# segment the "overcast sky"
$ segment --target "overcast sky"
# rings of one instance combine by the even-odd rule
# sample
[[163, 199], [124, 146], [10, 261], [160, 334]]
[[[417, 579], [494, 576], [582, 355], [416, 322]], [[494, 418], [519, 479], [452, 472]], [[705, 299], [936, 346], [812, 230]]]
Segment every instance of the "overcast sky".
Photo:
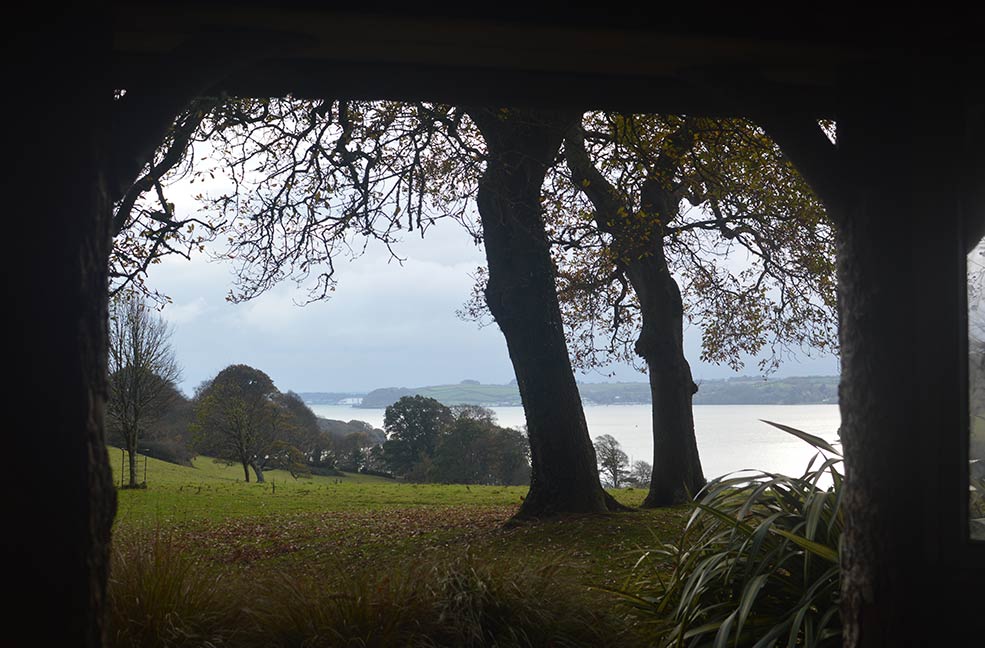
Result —
[[[231, 304], [225, 298], [232, 283], [232, 267], [227, 263], [211, 262], [203, 255], [188, 261], [177, 256], [153, 267], [147, 283], [173, 299], [160, 314], [174, 326], [173, 344], [184, 375], [180, 387], [190, 396], [197, 385], [231, 364], [244, 363], [267, 372], [281, 391], [309, 392], [314, 391], [363, 392], [382, 387], [412, 387], [475, 380], [485, 383], [506, 383], [514, 378], [504, 339], [495, 324], [481, 328], [475, 323], [459, 319], [455, 314], [469, 297], [476, 267], [484, 264], [484, 253], [459, 225], [450, 221], [431, 228], [423, 241], [415, 232], [398, 248], [407, 259], [402, 266], [391, 260], [384, 247], [371, 245], [364, 256], [337, 264], [338, 289], [329, 300], [301, 307], [294, 304], [305, 300], [306, 292], [288, 281], [249, 303]], [[834, 356], [816, 356], [786, 362], [775, 376], [832, 375], [839, 371]], [[685, 331], [687, 356], [696, 380], [736, 376], [729, 368], [699, 362], [699, 331], [692, 327]], [[582, 382], [646, 381], [645, 375], [626, 365], [611, 366], [612, 378], [602, 371], [577, 376]], [[169, 193], [179, 211], [193, 209], [195, 204], [179, 189]], [[756, 375], [758, 367], [751, 361], [741, 374]]]

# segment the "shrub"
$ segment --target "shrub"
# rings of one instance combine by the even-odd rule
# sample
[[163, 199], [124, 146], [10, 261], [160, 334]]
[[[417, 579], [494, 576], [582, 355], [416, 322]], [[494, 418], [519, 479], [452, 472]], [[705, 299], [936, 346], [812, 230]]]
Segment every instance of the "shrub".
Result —
[[115, 538], [108, 582], [108, 645], [113, 646], [174, 647], [215, 645], [236, 637], [241, 624], [237, 608], [220, 578], [209, 574], [182, 554], [169, 537], [158, 530], [152, 533], [135, 533]]
[[558, 564], [548, 563], [532, 567], [529, 562], [504, 564], [484, 561], [467, 555], [446, 563], [395, 564], [381, 577], [348, 572], [311, 573], [301, 576], [269, 572], [220, 578], [187, 558], [168, 538], [157, 534], [148, 539], [135, 534], [116, 541], [109, 591], [108, 645], [135, 647], [216, 646], [266, 647], [375, 646], [439, 647], [632, 646], [627, 627], [584, 586], [558, 574]]
[[335, 477], [343, 477], [346, 475], [335, 467], [310, 466], [309, 468], [312, 475]]
[[196, 454], [179, 439], [175, 438], [140, 440], [139, 452], [149, 457], [176, 464], [191, 467]]
[[588, 590], [558, 577], [553, 565], [524, 569], [487, 564], [467, 556], [447, 564], [399, 565], [380, 578], [367, 579], [356, 575], [343, 575], [329, 587], [319, 578], [274, 577], [258, 590], [259, 596], [252, 603], [255, 622], [266, 639], [260, 645], [295, 646], [402, 646], [476, 648], [485, 646], [512, 647], [567, 646], [626, 646], [625, 629], [614, 615], [598, 606], [598, 601], [588, 596]]
[[[616, 592], [631, 605], [661, 646], [771, 646], [775, 644], [805, 646], [838, 646], [841, 640], [839, 562], [839, 543], [843, 526], [841, 454], [823, 439], [786, 426], [770, 423], [812, 444], [818, 451], [801, 477], [761, 472], [749, 475], [738, 473], [712, 480], [700, 494], [679, 543], [664, 545], [643, 555], [637, 566], [660, 569], [639, 580], [634, 588]], [[660, 577], [670, 566], [670, 578]]]

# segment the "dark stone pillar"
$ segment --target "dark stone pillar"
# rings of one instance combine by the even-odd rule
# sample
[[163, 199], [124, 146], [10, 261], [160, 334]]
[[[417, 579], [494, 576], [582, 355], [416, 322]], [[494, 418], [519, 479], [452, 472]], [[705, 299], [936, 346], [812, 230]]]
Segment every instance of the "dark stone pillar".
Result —
[[843, 616], [846, 646], [971, 645], [951, 642], [956, 633], [971, 636], [982, 589], [956, 590], [969, 573], [961, 527], [962, 477], [962, 443], [967, 443], [963, 391], [963, 273], [961, 172], [964, 111], [941, 69], [910, 69], [871, 71], [850, 88], [838, 119], [839, 155], [848, 187], [839, 232], [839, 276], [842, 358], [840, 401], [847, 476], [845, 501], [846, 529], [843, 541]]
[[18, 33], [5, 50], [5, 103], [8, 110], [5, 132], [14, 144], [6, 147], [4, 200], [7, 363], [7, 438], [14, 442], [5, 453], [4, 534], [5, 584], [10, 594], [4, 606], [3, 646], [101, 646], [110, 531], [116, 500], [103, 439], [103, 407], [106, 395], [105, 376], [109, 215], [100, 152], [108, 137], [110, 90], [99, 83], [107, 62], [100, 48], [108, 47], [108, 34], [97, 7], [86, 7], [86, 14], [61, 13], [46, 6], [44, 20], [19, 15], [18, 26], [44, 26]]

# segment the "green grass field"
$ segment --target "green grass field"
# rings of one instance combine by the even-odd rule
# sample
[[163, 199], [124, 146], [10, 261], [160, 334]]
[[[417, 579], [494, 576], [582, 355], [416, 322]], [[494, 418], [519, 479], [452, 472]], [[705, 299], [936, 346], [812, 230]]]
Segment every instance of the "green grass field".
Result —
[[[489, 625], [487, 615], [505, 605], [515, 614], [536, 613], [523, 628], [546, 627], [549, 634], [575, 632], [589, 637], [572, 645], [631, 645], [612, 595], [592, 587], [622, 587], [635, 578], [633, 567], [645, 549], [676, 540], [690, 510], [683, 508], [589, 516], [568, 516], [537, 522], [509, 523], [527, 488], [402, 483], [363, 475], [293, 479], [286, 471], [268, 471], [265, 484], [245, 483], [240, 466], [226, 466], [200, 456], [191, 468], [147, 459], [147, 489], [119, 489], [110, 584], [112, 645], [201, 645], [187, 640], [188, 633], [209, 633], [218, 641], [230, 643], [247, 615], [266, 645], [404, 645], [420, 633], [451, 632], [446, 645], [457, 645], [456, 628], [448, 629], [447, 622]], [[630, 489], [610, 491], [624, 504], [637, 506], [646, 493]], [[306, 610], [291, 628], [281, 627], [285, 605]], [[340, 631], [353, 641], [318, 643], [312, 636]], [[109, 451], [118, 484], [121, 470], [120, 450]], [[449, 612], [463, 597], [480, 608]], [[394, 630], [389, 639], [366, 639], [383, 627]], [[421, 627], [422, 614], [438, 625]], [[140, 457], [138, 478], [143, 479], [144, 459]], [[511, 621], [494, 633], [511, 632]]]
[[[192, 468], [147, 459], [147, 489], [118, 489], [118, 508], [113, 532], [121, 538], [150, 533], [165, 534], [186, 554], [214, 567], [233, 569], [311, 570], [377, 572], [395, 561], [452, 560], [466, 553], [492, 560], [556, 561], [587, 583], [614, 585], [627, 577], [642, 549], [676, 539], [687, 513], [686, 509], [643, 511], [597, 516], [574, 516], [533, 523], [506, 525], [526, 493], [526, 487], [476, 486], [403, 483], [373, 476], [346, 474], [343, 478], [318, 476], [294, 479], [285, 471], [267, 471], [264, 484], [244, 483], [241, 469], [198, 456]], [[611, 492], [624, 504], [638, 506], [645, 494], [641, 490], [620, 489]], [[119, 482], [120, 451], [110, 450], [115, 479]], [[138, 475], [142, 480], [144, 460], [140, 458]]]

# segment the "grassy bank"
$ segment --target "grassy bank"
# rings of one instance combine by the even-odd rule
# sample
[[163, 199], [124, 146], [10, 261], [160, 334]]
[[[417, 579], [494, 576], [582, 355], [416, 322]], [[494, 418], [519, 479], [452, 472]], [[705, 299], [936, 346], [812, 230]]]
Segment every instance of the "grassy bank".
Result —
[[[572, 638], [572, 645], [598, 645], [597, 629], [627, 645], [634, 642], [622, 633], [631, 629], [610, 596], [589, 586], [623, 586], [643, 549], [676, 539], [687, 513], [686, 508], [595, 516], [572, 516], [534, 523], [507, 524], [527, 489], [516, 487], [407, 484], [361, 475], [296, 479], [280, 471], [268, 471], [266, 484], [244, 483], [239, 467], [223, 466], [200, 456], [191, 468], [147, 460], [147, 489], [120, 490], [114, 537], [115, 644], [128, 646], [148, 641], [144, 633], [155, 614], [133, 608], [129, 601], [151, 599], [138, 593], [150, 584], [184, 574], [185, 584], [159, 585], [175, 599], [191, 600], [195, 589], [206, 591], [195, 610], [213, 610], [217, 618], [199, 623], [228, 643], [231, 630], [259, 623], [267, 630], [253, 632], [269, 645], [303, 645], [284, 638], [304, 635], [311, 645], [386, 645], [397, 636], [327, 640], [328, 628], [350, 621], [297, 619], [293, 630], [274, 630], [278, 606], [300, 597], [308, 602], [304, 615], [371, 615], [389, 606], [388, 619], [364, 620], [366, 626], [400, 625], [401, 645], [437, 632], [455, 646], [452, 634], [482, 635], [484, 624], [504, 626], [493, 633], [500, 638], [508, 622], [487, 617], [496, 606], [517, 607], [499, 611], [524, 625], [522, 609], [534, 614], [529, 623]], [[173, 638], [163, 645], [204, 645], [204, 631], [192, 630], [158, 631]], [[623, 503], [637, 505], [646, 493], [636, 490], [616, 490], [611, 492]], [[468, 609], [458, 611], [465, 616], [451, 623], [450, 596]], [[154, 609], [165, 611], [179, 605], [163, 594]], [[366, 609], [339, 610], [343, 601]], [[414, 606], [418, 620], [404, 628]], [[424, 628], [426, 615], [441, 626]], [[488, 645], [488, 637], [462, 645]], [[501, 645], [537, 645], [538, 640]], [[183, 618], [175, 611], [164, 617]]]

